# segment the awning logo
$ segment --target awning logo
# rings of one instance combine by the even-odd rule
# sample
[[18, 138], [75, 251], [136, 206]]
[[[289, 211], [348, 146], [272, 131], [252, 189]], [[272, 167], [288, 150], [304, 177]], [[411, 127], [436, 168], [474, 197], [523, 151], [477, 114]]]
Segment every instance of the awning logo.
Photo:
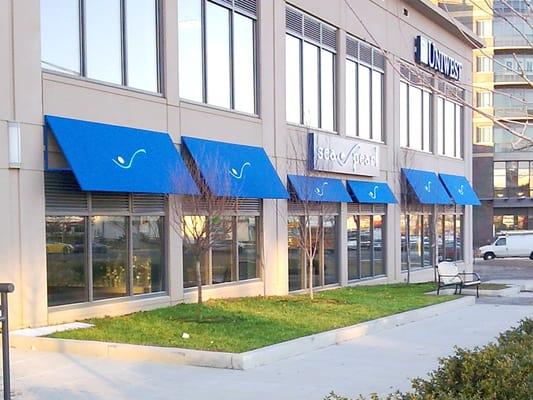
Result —
[[117, 166], [123, 169], [130, 169], [137, 155], [142, 154], [147, 154], [147, 152], [144, 148], [140, 148], [134, 152], [129, 161], [126, 164], [126, 160], [120, 155], [113, 159], [112, 160]]
[[425, 184], [424, 188], [426, 191], [426, 192], [430, 193], [431, 191], [431, 186], [432, 182], [430, 181], [428, 181], [426, 185]]
[[315, 191], [318, 196], [322, 197], [324, 195], [325, 191], [324, 190], [326, 185], [327, 187], [328, 183], [329, 182], [323, 182], [320, 187], [315, 187]]
[[368, 193], [369, 197], [373, 199], [374, 201], [377, 197], [377, 194], [378, 186], [376, 186], [378, 185], [374, 186], [373, 191], [372, 191]]
[[462, 196], [464, 196], [464, 186], [465, 185], [461, 184], [458, 190], [458, 193]]
[[247, 167], [251, 167], [251, 163], [249, 162], [245, 162], [241, 167], [239, 171], [237, 169], [233, 168], [232, 167], [229, 171], [229, 174], [236, 179], [240, 179], [239, 180], [243, 178], [244, 170]]

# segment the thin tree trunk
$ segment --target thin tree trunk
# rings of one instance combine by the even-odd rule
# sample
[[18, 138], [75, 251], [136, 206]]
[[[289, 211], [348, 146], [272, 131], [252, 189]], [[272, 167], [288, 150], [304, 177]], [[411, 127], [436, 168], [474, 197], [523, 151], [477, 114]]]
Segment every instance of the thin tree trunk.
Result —
[[315, 299], [314, 298], [313, 287], [313, 259], [311, 258], [309, 258], [309, 271], [308, 275], [309, 289], [309, 295], [311, 300]]
[[197, 258], [195, 263], [196, 267], [196, 271], [197, 293], [197, 319], [200, 320], [202, 319], [202, 309], [203, 305], [202, 290], [201, 264], [199, 258]]

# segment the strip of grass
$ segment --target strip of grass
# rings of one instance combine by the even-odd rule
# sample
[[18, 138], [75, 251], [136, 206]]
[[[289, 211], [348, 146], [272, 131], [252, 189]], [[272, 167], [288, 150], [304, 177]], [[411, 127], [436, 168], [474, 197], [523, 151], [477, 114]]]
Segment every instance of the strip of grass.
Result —
[[508, 288], [509, 286], [504, 284], [488, 283], [483, 283], [479, 285], [479, 289], [482, 290], [500, 290]]
[[[316, 333], [356, 324], [362, 322], [454, 299], [457, 296], [429, 296], [424, 294], [435, 289], [434, 284], [402, 284], [353, 287], [317, 292], [313, 302], [305, 295], [210, 300], [204, 304], [203, 322], [195, 322], [196, 304], [185, 304], [144, 312], [140, 312], [120, 317], [94, 319], [86, 321], [96, 325], [92, 328], [55, 333], [51, 337], [185, 348], [216, 351], [242, 352]], [[189, 333], [190, 339], [182, 339], [182, 333]]]

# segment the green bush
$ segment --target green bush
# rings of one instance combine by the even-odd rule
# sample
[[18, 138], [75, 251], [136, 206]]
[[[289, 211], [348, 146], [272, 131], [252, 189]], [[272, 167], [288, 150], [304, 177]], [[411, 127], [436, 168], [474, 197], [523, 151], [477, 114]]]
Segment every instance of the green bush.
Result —
[[[429, 374], [427, 379], [416, 378], [412, 382], [413, 392], [403, 393], [398, 392], [387, 396], [382, 400], [533, 400], [533, 319], [526, 319], [521, 321], [518, 327], [507, 331], [500, 335], [495, 343], [469, 350], [456, 348], [455, 355], [440, 359], [438, 368]], [[325, 399], [330, 400], [349, 400], [332, 393]], [[372, 395], [371, 400], [380, 400], [378, 396]], [[363, 396], [358, 399], [363, 400]]]

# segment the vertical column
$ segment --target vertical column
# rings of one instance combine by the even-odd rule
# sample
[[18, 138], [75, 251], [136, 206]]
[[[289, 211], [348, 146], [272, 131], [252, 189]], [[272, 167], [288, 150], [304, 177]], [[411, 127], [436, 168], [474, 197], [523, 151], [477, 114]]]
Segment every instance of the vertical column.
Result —
[[347, 226], [347, 203], [341, 203], [340, 210], [337, 233], [338, 237], [339, 255], [338, 259], [339, 261], [339, 282], [341, 286], [346, 286], [348, 282], [348, 259]]
[[336, 101], [336, 128], [340, 136], [346, 136], [346, 65], [345, 61], [346, 57], [346, 32], [341, 29], [337, 29], [337, 47], [336, 70], [336, 94], [337, 92]]

